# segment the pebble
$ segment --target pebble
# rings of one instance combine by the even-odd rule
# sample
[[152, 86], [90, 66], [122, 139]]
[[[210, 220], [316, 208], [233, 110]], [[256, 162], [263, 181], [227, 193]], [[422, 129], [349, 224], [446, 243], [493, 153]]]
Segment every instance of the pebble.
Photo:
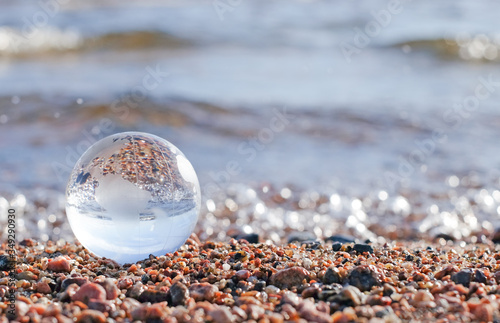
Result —
[[353, 249], [354, 250], [357, 252], [362, 253], [366, 252], [371, 253], [373, 253], [373, 247], [367, 244], [354, 244]]
[[334, 242], [332, 245], [332, 250], [336, 252], [341, 250], [343, 244], [339, 242]]
[[58, 256], [50, 261], [48, 264], [47, 269], [56, 272], [70, 272], [71, 270], [70, 260], [63, 256]]
[[218, 289], [217, 287], [208, 283], [194, 283], [196, 284], [192, 284], [189, 288], [189, 292], [191, 296], [196, 301], [211, 301], [213, 300]]
[[475, 276], [474, 281], [477, 282], [486, 284], [487, 283], [487, 279], [483, 272], [480, 270], [476, 270], [475, 272]]
[[39, 293], [44, 294], [48, 294], [52, 293], [52, 290], [47, 282], [39, 281], [35, 286], [36, 291]]
[[111, 300], [115, 299], [118, 295], [120, 291], [115, 283], [115, 280], [110, 278], [108, 278], [103, 281], [104, 282], [98, 283], [102, 286], [103, 286], [106, 292], [106, 298], [107, 300]]
[[88, 303], [90, 301], [106, 301], [106, 291], [101, 285], [94, 283], [89, 282], [81, 286], [71, 298], [74, 301], [80, 301], [84, 303]]
[[292, 268], [283, 269], [279, 271], [271, 276], [271, 284], [283, 289], [301, 285], [305, 279], [309, 278], [309, 272], [305, 269], [301, 267], [290, 267]]
[[144, 285], [139, 281], [132, 286], [132, 287], [127, 290], [126, 295], [128, 297], [134, 298], [137, 299], [141, 295], [144, 290]]
[[246, 280], [251, 276], [251, 272], [247, 270], [240, 270], [236, 272], [235, 275], [238, 280]]
[[313, 302], [309, 301], [305, 300], [307, 301], [302, 301], [298, 307], [297, 305], [298, 311], [303, 318], [309, 322], [324, 323], [331, 323], [331, 318], [329, 314], [319, 311]]
[[421, 302], [427, 302], [434, 301], [434, 297], [429, 291], [425, 290], [419, 290], [415, 295], [413, 299], [414, 301], [418, 303]]
[[221, 323], [230, 323], [235, 322], [235, 319], [228, 306], [218, 306], [217, 308], [208, 312], [208, 313], [212, 318], [214, 322]]
[[76, 293], [79, 288], [80, 287], [76, 284], [71, 284], [62, 292], [58, 294], [58, 298], [61, 302], [65, 302], [71, 300], [72, 298]]
[[307, 298], [311, 297], [314, 298], [318, 298], [321, 291], [322, 290], [318, 287], [316, 286], [312, 286], [303, 290], [301, 294], [302, 298], [306, 299]]
[[16, 318], [20, 318], [26, 315], [26, 314], [29, 310], [29, 305], [24, 302], [18, 301], [16, 301], [15, 304], [15, 308]]
[[235, 237], [236, 240], [245, 240], [249, 243], [250, 243], [254, 244], [259, 243], [259, 235], [255, 233], [251, 233], [249, 234], [240, 234]]
[[272, 294], [276, 295], [280, 292], [280, 288], [279, 288], [275, 286], [272, 285], [265, 287], [265, 292], [268, 294]]
[[341, 289], [339, 293], [335, 295], [328, 298], [328, 301], [335, 302], [343, 305], [350, 306], [358, 306], [365, 303], [365, 297], [357, 287], [348, 285]]
[[20, 280], [24, 279], [29, 281], [38, 279], [37, 278], [36, 276], [33, 272], [29, 271], [24, 271], [16, 275], [16, 279]]
[[81, 312], [77, 317], [76, 323], [105, 323], [106, 321], [106, 317], [103, 313], [96, 310], [94, 310], [86, 309]]
[[495, 311], [491, 305], [492, 304], [481, 304], [476, 307], [474, 311], [475, 319], [480, 322], [493, 322], [494, 314]]
[[76, 285], [81, 286], [87, 283], [88, 281], [88, 279], [83, 277], [69, 277], [71, 278], [67, 278], [62, 281], [60, 289], [61, 292], [65, 291], [69, 285], [74, 284], [78, 284]]
[[102, 312], [109, 312], [111, 309], [112, 308], [108, 302], [99, 301], [95, 300], [92, 300], [87, 303], [89, 309], [96, 310]]
[[284, 304], [289, 304], [295, 307], [298, 306], [300, 301], [299, 296], [295, 293], [289, 291], [285, 291], [282, 295], [282, 300], [280, 301]]
[[451, 280], [457, 284], [461, 284], [466, 287], [469, 287], [471, 282], [474, 275], [472, 269], [463, 269], [456, 273], [451, 276]]
[[169, 290], [168, 293], [169, 299], [169, 303], [173, 306], [185, 305], [190, 295], [189, 290], [185, 285], [180, 282], [175, 282]]
[[339, 273], [339, 269], [334, 266], [330, 266], [326, 271], [324, 276], [323, 278], [323, 282], [326, 284], [342, 283], [342, 279]]
[[372, 287], [377, 286], [381, 286], [383, 282], [383, 273], [379, 269], [374, 266], [370, 265], [361, 265], [354, 268], [349, 274], [347, 278], [347, 283], [358, 288], [359, 290], [364, 291], [369, 291]]
[[9, 260], [9, 257], [5, 255], [1, 255], [0, 258], [0, 271], [8, 271], [12, 268], [11, 264]]
[[154, 303], [167, 302], [169, 298], [169, 296], [167, 292], [155, 290], [146, 290], [141, 293], [137, 299], [138, 301], [142, 303], [147, 302]]

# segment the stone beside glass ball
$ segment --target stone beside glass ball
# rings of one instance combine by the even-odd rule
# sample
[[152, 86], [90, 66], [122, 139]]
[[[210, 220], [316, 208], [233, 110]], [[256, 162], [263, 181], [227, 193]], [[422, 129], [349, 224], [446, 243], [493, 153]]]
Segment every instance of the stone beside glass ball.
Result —
[[97, 142], [84, 153], [75, 166], [69, 180], [66, 191], [66, 212], [71, 227], [77, 239], [89, 250], [98, 256], [112, 259], [120, 263], [132, 263], [146, 258], [150, 255], [159, 256], [177, 250], [187, 239], [194, 229], [198, 218], [201, 201], [199, 182], [194, 169], [191, 164], [180, 150], [168, 141], [152, 134], [137, 132], [125, 132], [112, 135]]

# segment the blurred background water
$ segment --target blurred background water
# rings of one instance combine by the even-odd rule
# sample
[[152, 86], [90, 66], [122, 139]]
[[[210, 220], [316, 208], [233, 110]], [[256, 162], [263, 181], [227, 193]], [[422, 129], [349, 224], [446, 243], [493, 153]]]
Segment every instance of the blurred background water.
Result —
[[493, 232], [499, 223], [500, 199], [500, 157], [497, 152], [500, 120], [498, 101], [500, 97], [500, 25], [497, 14], [500, 3], [488, 1], [286, 1], [282, 0], [146, 1], [74, 1], [70, 0], [0, 1], [0, 207], [17, 206], [22, 212], [19, 234], [47, 239], [72, 238], [64, 217], [64, 188], [73, 164], [92, 142], [116, 132], [137, 130], [154, 133], [176, 144], [192, 162], [200, 177], [205, 206], [198, 230], [202, 237], [226, 238], [230, 232], [259, 232], [262, 238], [281, 242], [287, 233], [304, 230], [319, 238], [346, 232], [362, 238], [381, 236], [393, 238], [443, 236], [450, 239], [479, 239]]

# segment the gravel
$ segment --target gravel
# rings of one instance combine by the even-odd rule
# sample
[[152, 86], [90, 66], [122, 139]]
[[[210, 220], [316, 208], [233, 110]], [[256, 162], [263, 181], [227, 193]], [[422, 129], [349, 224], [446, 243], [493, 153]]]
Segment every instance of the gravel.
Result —
[[[495, 244], [473, 244], [469, 245], [401, 242], [368, 245], [373, 251], [361, 252], [354, 242], [344, 242], [338, 251], [334, 251], [330, 244], [321, 243], [314, 249], [300, 242], [279, 246], [272, 244], [250, 244], [246, 239], [233, 239], [226, 243], [209, 241], [202, 243], [193, 236], [179, 251], [139, 262], [121, 266], [109, 260], [96, 257], [78, 244], [26, 241], [16, 247], [18, 261], [16, 270], [15, 317], [6, 318], [9, 293], [7, 271], [0, 271], [0, 289], [2, 300], [0, 323], [13, 322], [156, 322], [242, 322], [247, 321], [278, 322], [408, 322], [415, 321], [468, 322], [500, 320], [500, 250]], [[0, 256], [6, 251], [2, 245]]]

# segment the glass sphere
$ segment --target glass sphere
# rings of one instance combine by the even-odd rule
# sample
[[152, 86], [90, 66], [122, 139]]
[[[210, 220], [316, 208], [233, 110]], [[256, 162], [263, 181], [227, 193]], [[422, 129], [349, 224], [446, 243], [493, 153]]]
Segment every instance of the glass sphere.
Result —
[[70, 176], [66, 192], [66, 208], [68, 220], [77, 239], [89, 250], [99, 256], [109, 258], [121, 263], [132, 263], [146, 258], [151, 254], [157, 256], [177, 250], [186, 240], [194, 229], [199, 214], [201, 199], [198, 178], [191, 164], [179, 149], [166, 140], [151, 134], [136, 132], [125, 132], [109, 136], [92, 145], [80, 158]]

